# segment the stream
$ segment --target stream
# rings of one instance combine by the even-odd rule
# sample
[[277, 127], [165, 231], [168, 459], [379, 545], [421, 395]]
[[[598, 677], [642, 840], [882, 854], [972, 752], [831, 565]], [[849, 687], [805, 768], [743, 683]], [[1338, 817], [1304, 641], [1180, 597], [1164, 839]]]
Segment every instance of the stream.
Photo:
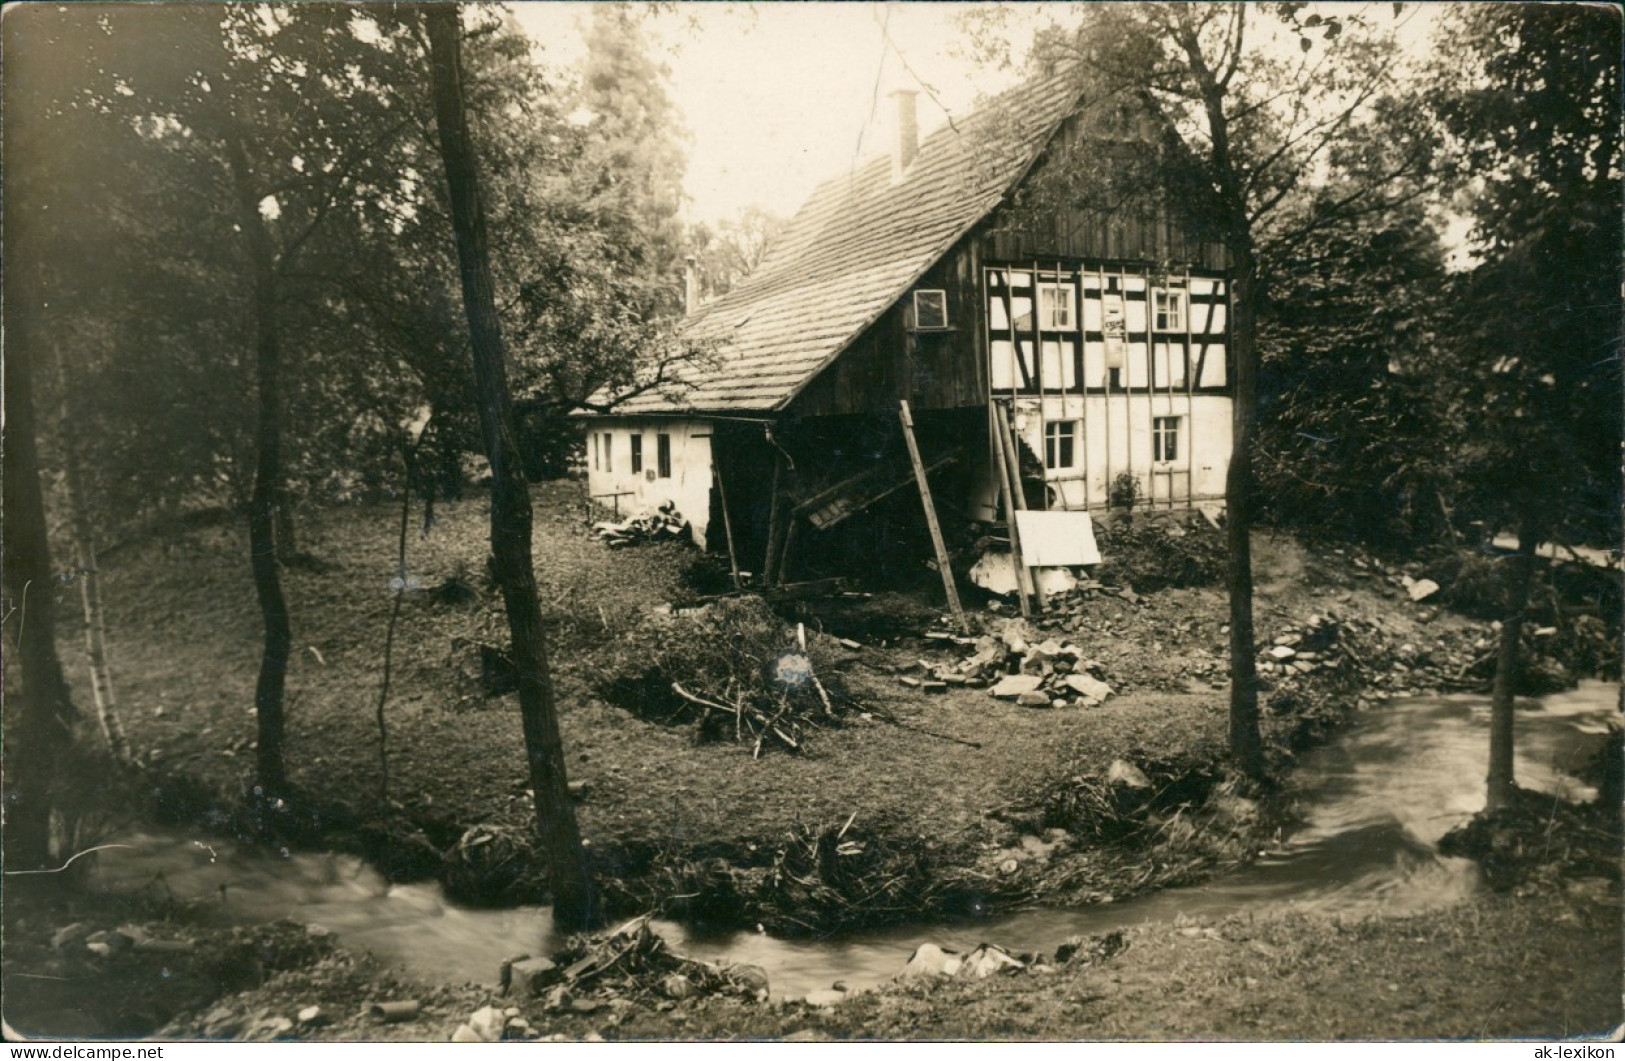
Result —
[[[927, 941], [966, 952], [985, 940], [1013, 951], [1050, 951], [1067, 937], [1185, 916], [1267, 915], [1289, 909], [1336, 913], [1405, 914], [1459, 900], [1479, 887], [1476, 864], [1436, 854], [1437, 840], [1482, 808], [1488, 748], [1488, 701], [1478, 695], [1396, 699], [1362, 714], [1332, 742], [1303, 756], [1291, 782], [1303, 822], [1251, 864], [1201, 885], [1163, 891], [1124, 902], [1076, 908], [1039, 908], [971, 922], [904, 925], [818, 940], [787, 940], [749, 932], [698, 935], [679, 924], [657, 922], [655, 927], [681, 952], [697, 958], [749, 963], [766, 969], [775, 996], [798, 997], [841, 981], [855, 991], [895, 976], [916, 946]], [[446, 900], [435, 882], [392, 885], [353, 855], [300, 852], [285, 858], [220, 840], [145, 833], [123, 838], [130, 848], [101, 851], [96, 875], [102, 887], [145, 887], [159, 877], [178, 899], [207, 899], [223, 922], [256, 922], [285, 918], [330, 929], [345, 946], [368, 950], [415, 979], [446, 983], [495, 983], [501, 962], [519, 953], [549, 954], [554, 945], [547, 908], [469, 909]], [[1574, 800], [1594, 799], [1595, 792], [1574, 778], [1618, 720], [1618, 684], [1587, 681], [1574, 690], [1548, 696], [1517, 713], [1516, 776], [1520, 786]]]

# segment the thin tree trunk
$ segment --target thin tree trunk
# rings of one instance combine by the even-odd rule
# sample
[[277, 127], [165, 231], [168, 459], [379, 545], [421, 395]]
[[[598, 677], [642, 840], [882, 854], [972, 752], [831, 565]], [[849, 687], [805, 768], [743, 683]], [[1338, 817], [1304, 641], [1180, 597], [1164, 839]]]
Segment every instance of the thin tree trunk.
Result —
[[1519, 527], [1519, 539], [1507, 592], [1506, 611], [1502, 618], [1491, 704], [1489, 765], [1487, 779], [1486, 812], [1511, 806], [1516, 794], [1514, 771], [1514, 691], [1518, 675], [1518, 657], [1522, 631], [1535, 565], [1535, 552], [1539, 536], [1528, 523]]
[[538, 826], [548, 856], [556, 924], [588, 928], [599, 920], [594, 888], [570, 797], [532, 562], [531, 533], [532, 509], [515, 438], [502, 335], [496, 313], [474, 150], [465, 119], [460, 68], [460, 12], [455, 5], [431, 5], [423, 9], [430, 45], [435, 113], [455, 235], [473, 359], [482, 434], [493, 477], [491, 531], [494, 574], [503, 595], [519, 679], [520, 711]]
[[116, 762], [125, 763], [131, 758], [128, 741], [120, 719], [107, 651], [105, 613], [100, 594], [100, 581], [94, 541], [94, 532], [84, 489], [83, 467], [74, 436], [74, 418], [69, 397], [71, 390], [70, 374], [62, 363], [59, 351], [57, 381], [60, 398], [59, 433], [63, 454], [63, 467], [81, 599], [90, 684], [97, 721], [110, 755]]
[[247, 159], [240, 141], [232, 136], [227, 144], [238, 204], [239, 221], [247, 242], [252, 265], [258, 411], [255, 474], [248, 512], [251, 569], [264, 627], [264, 644], [255, 693], [257, 725], [256, 772], [260, 797], [279, 795], [287, 788], [285, 760], [285, 683], [292, 642], [290, 616], [281, 585], [277, 553], [276, 512], [281, 494], [281, 355], [277, 323], [275, 259], [250, 178]]
[[31, 358], [26, 347], [9, 350], [4, 362], [3, 496], [6, 537], [2, 572], [9, 598], [4, 620], [18, 649], [19, 694], [6, 705], [14, 714], [11, 740], [6, 742], [6, 770], [4, 790], [6, 867], [37, 870], [51, 863], [51, 790], [57, 778], [57, 760], [71, 741], [76, 715], [56, 652], [54, 612], [55, 596], [38, 462]]
[[1230, 626], [1229, 646], [1231, 683], [1229, 713], [1230, 746], [1237, 768], [1251, 777], [1262, 777], [1265, 767], [1260, 729], [1253, 617], [1253, 585], [1249, 536], [1253, 524], [1252, 442], [1257, 400], [1257, 363], [1255, 297], [1255, 266], [1249, 250], [1237, 256], [1231, 286], [1231, 344], [1233, 373], [1233, 444], [1226, 480], [1227, 532], [1226, 584], [1229, 600]]

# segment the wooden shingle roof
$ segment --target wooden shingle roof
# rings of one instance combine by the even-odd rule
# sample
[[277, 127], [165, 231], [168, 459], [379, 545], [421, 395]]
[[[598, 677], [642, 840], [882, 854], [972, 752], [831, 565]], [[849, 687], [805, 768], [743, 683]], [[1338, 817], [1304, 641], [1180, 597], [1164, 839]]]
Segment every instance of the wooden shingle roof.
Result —
[[810, 197], [756, 273], [685, 320], [684, 336], [711, 348], [708, 363], [679, 372], [677, 381], [635, 396], [615, 408], [616, 415], [697, 412], [767, 413], [779, 410], [898, 299], [973, 226], [989, 214], [1020, 179], [1077, 101], [1076, 80], [1064, 75], [1008, 91], [973, 114], [924, 138], [912, 167], [894, 182], [890, 156], [869, 159], [847, 174], [825, 181]]

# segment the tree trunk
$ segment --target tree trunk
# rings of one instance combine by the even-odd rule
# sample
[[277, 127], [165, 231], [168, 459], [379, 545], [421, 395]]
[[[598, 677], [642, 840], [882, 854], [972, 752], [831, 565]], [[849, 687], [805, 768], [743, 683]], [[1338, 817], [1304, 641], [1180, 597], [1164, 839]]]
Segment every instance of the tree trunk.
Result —
[[128, 762], [130, 755], [128, 743], [119, 715], [106, 648], [105, 612], [100, 595], [99, 576], [91, 522], [83, 493], [82, 473], [70, 436], [63, 434], [65, 478], [71, 516], [83, 612], [90, 681], [96, 716], [110, 755], [118, 762]]
[[1518, 655], [1535, 562], [1535, 552], [1539, 536], [1528, 523], [1519, 527], [1519, 541], [1507, 590], [1505, 614], [1502, 619], [1491, 705], [1489, 765], [1487, 779], [1486, 811], [1494, 811], [1510, 806], [1516, 795], [1514, 772], [1514, 691], [1518, 674]]
[[1233, 373], [1233, 444], [1226, 480], [1227, 534], [1226, 586], [1229, 599], [1230, 627], [1229, 649], [1231, 682], [1229, 718], [1230, 748], [1238, 769], [1251, 777], [1263, 777], [1265, 766], [1259, 723], [1258, 687], [1253, 624], [1253, 585], [1250, 549], [1250, 533], [1253, 521], [1252, 444], [1257, 401], [1256, 266], [1248, 246], [1236, 254], [1231, 284], [1231, 345]]
[[274, 503], [274, 523], [275, 553], [278, 562], [283, 565], [292, 564], [298, 556], [294, 507], [291, 492], [286, 485], [279, 482]]
[[289, 611], [281, 586], [277, 552], [276, 512], [281, 493], [281, 355], [277, 322], [275, 258], [250, 177], [247, 159], [240, 140], [232, 137], [227, 144], [238, 204], [239, 221], [246, 239], [252, 265], [258, 411], [255, 474], [248, 512], [251, 569], [264, 627], [264, 644], [255, 693], [257, 728], [256, 769], [259, 795], [263, 798], [283, 794], [287, 786], [285, 759], [285, 682], [292, 641]]
[[512, 643], [512, 657], [518, 670], [521, 718], [538, 827], [548, 856], [556, 924], [578, 928], [592, 927], [599, 920], [595, 892], [567, 786], [563, 752], [532, 564], [530, 497], [517, 451], [502, 336], [497, 318], [474, 151], [465, 119], [460, 70], [460, 11], [455, 5], [431, 5], [423, 10], [430, 43], [435, 114], [455, 234], [466, 315], [469, 323], [481, 428], [492, 475], [491, 542], [494, 574], [503, 595]]
[[73, 376], [64, 364], [58, 349], [56, 382], [60, 399], [58, 436], [62, 448], [64, 481], [68, 503], [82, 609], [89, 676], [96, 718], [109, 753], [116, 762], [128, 763], [130, 756], [128, 741], [120, 718], [108, 660], [105, 612], [100, 595], [100, 582], [94, 540], [95, 535], [85, 493], [83, 467], [75, 434], [75, 416], [69, 396], [73, 393]]
[[13, 717], [5, 747], [7, 766], [5, 781], [5, 863], [8, 869], [40, 869], [51, 861], [51, 789], [57, 778], [57, 760], [71, 740], [76, 715], [56, 652], [54, 615], [56, 582], [51, 567], [36, 442], [31, 356], [24, 345], [8, 350], [4, 362], [3, 493], [5, 532], [3, 575], [9, 598], [4, 617], [18, 650], [19, 695], [7, 705]]

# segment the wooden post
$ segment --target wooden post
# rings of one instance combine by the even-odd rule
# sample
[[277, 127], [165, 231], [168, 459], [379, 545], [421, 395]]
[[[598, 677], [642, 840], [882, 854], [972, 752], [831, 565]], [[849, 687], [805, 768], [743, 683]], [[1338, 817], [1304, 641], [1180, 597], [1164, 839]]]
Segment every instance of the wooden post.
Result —
[[738, 562], [727, 497], [722, 471], [713, 447], [713, 455], [712, 466], [718, 489], [722, 511], [726, 542], [732, 577], [735, 589], [742, 589], [743, 585]]
[[904, 398], [900, 403], [900, 419], [905, 440], [917, 482], [940, 573], [949, 605], [961, 629], [968, 633], [969, 627], [958, 596], [946, 549], [932, 499], [927, 477], [914, 434], [909, 402]]
[[[1010, 489], [1015, 505], [1010, 514], [1013, 545], [1017, 539], [1015, 511], [1027, 509], [1020, 477], [1019, 444], [1013, 433], [1012, 422], [1006, 418], [1003, 406], [997, 406], [997, 412], [1000, 440], [1005, 452], [1006, 470]], [[1018, 576], [1027, 578], [1037, 612], [1042, 612], [1047, 604], [1038, 576], [1025, 566], [1024, 558], [1018, 557]]]
[[762, 573], [763, 586], [773, 586], [776, 582], [779, 541], [784, 515], [783, 497], [781, 491], [783, 457], [775, 453], [774, 473], [772, 482], [768, 531]]
[[995, 426], [991, 436], [996, 468], [999, 479], [999, 492], [1003, 496], [1019, 605], [1023, 619], [1030, 619], [1033, 615], [1028, 593], [1028, 582], [1019, 539], [1019, 532], [1015, 522], [1016, 507], [1011, 488], [1011, 478], [1008, 471], [1005, 446], [999, 441], [999, 427]]

